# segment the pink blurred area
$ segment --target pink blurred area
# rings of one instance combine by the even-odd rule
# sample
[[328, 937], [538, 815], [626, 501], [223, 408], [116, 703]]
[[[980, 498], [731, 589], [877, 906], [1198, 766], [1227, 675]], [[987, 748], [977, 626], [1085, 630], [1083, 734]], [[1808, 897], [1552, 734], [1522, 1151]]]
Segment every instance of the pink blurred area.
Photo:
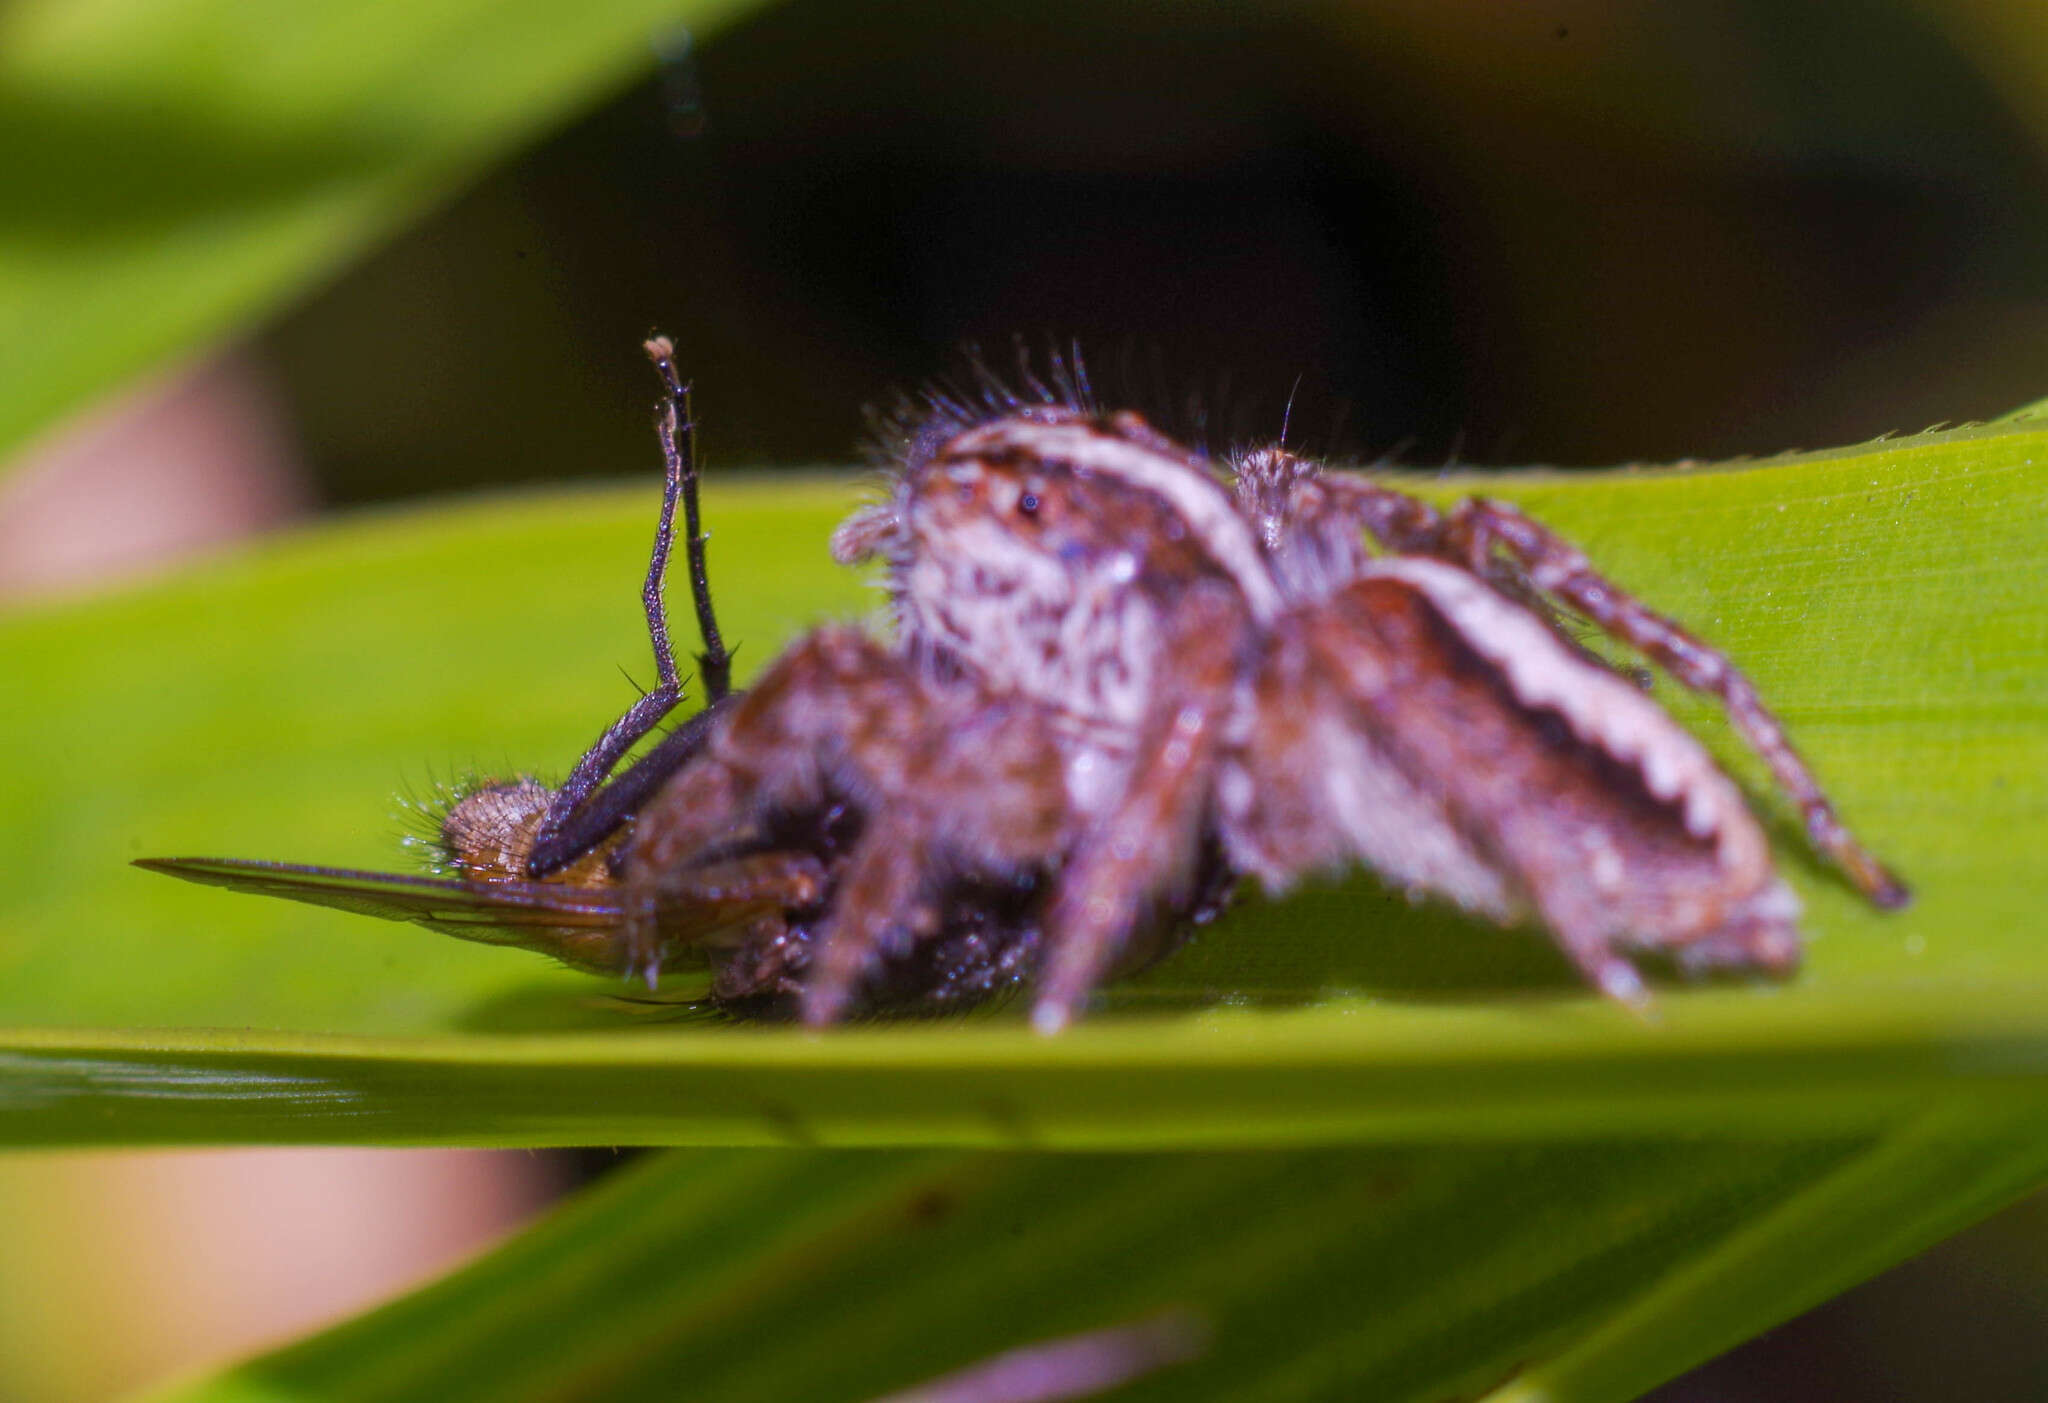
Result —
[[178, 560], [298, 518], [310, 509], [314, 495], [289, 416], [261, 360], [235, 348], [160, 374], [59, 425], [26, 448], [0, 483], [0, 600], [21, 601], [144, 576]]
[[156, 1379], [216, 1364], [336, 1321], [446, 1270], [523, 1223], [565, 1186], [558, 1162], [544, 1155], [464, 1150], [240, 1149], [216, 1151], [31, 1154], [0, 1159], [0, 1398], [56, 1403], [111, 1397]]
[[[866, 404], [955, 366], [960, 342], [1080, 336], [1105, 382], [1149, 411], [1197, 397], [1216, 434], [1271, 435], [1289, 403], [1298, 436], [1365, 457], [1411, 442], [1405, 461], [1591, 462], [1775, 452], [2000, 413], [2048, 392], [2048, 24], [2022, 6], [1928, 0], [1812, 8], [1757, 0], [1659, 6], [1592, 0], [1246, 6], [861, 6], [796, 0], [764, 8], [701, 47], [702, 111], [678, 115], [666, 73], [509, 163], [236, 346], [160, 374], [49, 430], [0, 475], [0, 609], [107, 588], [305, 517], [319, 501], [366, 502], [517, 480], [651, 472], [644, 335], [674, 333], [697, 385], [711, 467], [850, 461]], [[481, 1151], [260, 1151], [0, 1157], [0, 1400], [87, 1400], [292, 1336], [428, 1277], [528, 1218], [566, 1182], [557, 1160]], [[1662, 1403], [2048, 1398], [2048, 1200], [2040, 1199], [1669, 1386]]]

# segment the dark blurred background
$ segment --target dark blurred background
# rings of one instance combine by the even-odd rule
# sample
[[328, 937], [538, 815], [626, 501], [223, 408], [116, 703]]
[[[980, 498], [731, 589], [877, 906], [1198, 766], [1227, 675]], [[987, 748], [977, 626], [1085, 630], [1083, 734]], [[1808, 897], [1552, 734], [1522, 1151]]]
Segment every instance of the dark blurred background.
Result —
[[[1051, 0], [1027, 7], [791, 0], [701, 40], [679, 29], [656, 37], [650, 78], [491, 176], [235, 349], [80, 429], [74, 448], [127, 412], [162, 430], [185, 413], [206, 471], [246, 464], [238, 490], [179, 491], [171, 469], [124, 456], [168, 494], [218, 504], [224, 518], [179, 540], [212, 541], [313, 508], [584, 475], [653, 474], [643, 336], [669, 331], [694, 379], [713, 472], [852, 462], [867, 406], [960, 366], [965, 345], [1008, 364], [1012, 345], [1081, 344], [1101, 391], [1213, 446], [1279, 432], [1313, 450], [1416, 464], [1597, 463], [1774, 453], [1998, 414], [2048, 392], [2048, 84], [2048, 18], [1987, 4], [1695, 0], [1691, 3], [1088, 4]], [[2037, 1200], [1663, 1390], [1662, 1403], [2048, 1398], [2048, 1210]], [[107, 542], [106, 491], [90, 485], [68, 536], [57, 465], [0, 499], [0, 560]], [[556, 1172], [511, 1158], [508, 1222]], [[70, 470], [87, 481], [109, 455], [77, 451]]]
[[1274, 434], [1298, 381], [1293, 429], [1310, 446], [1414, 461], [1599, 463], [1776, 452], [2002, 412], [2048, 389], [2048, 180], [2040, 144], [1934, 18], [1895, 3], [1494, 4], [1368, 7], [1050, 3], [1018, 8], [794, 0], [701, 43], [669, 35], [662, 73], [513, 164], [285, 318], [262, 338], [325, 495], [337, 501], [649, 467], [640, 338], [660, 326], [680, 344], [720, 465], [847, 462], [867, 405], [952, 367], [968, 342], [1007, 362], [1013, 341], [1079, 340], [1105, 391], [1215, 439]]

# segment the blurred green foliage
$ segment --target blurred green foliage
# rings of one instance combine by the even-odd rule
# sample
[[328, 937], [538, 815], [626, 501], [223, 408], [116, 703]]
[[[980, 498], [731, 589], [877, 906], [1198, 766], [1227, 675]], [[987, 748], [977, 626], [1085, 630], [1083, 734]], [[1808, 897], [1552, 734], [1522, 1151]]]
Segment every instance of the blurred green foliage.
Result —
[[[999, 1178], [988, 1220], [1027, 1224], [1048, 1194], [1109, 1245], [1114, 1223], [1229, 1219], [1203, 1196], [1299, 1177], [1317, 1194], [1246, 1197], [1322, 1247], [1307, 1254], [1271, 1227], [1187, 1237], [1190, 1264], [1146, 1288], [1044, 1239], [1006, 1258], [985, 1233], [946, 1253], [1003, 1307], [949, 1350], [917, 1349], [819, 1310], [774, 1367], [906, 1381], [988, 1350], [1177, 1304], [1215, 1321], [1218, 1356], [1159, 1379], [1178, 1398], [1287, 1388], [1282, 1361], [1329, 1352], [1301, 1388], [1422, 1397], [1509, 1373], [1560, 1398], [1621, 1398], [1924, 1244], [2030, 1186], [2043, 1170], [2038, 1060], [2048, 1041], [2048, 978], [2030, 922], [2031, 880], [2007, 855], [2045, 822], [2014, 775], [2039, 772], [2041, 613], [2016, 565], [2042, 549], [2042, 430], [2028, 424], [1952, 432], [1738, 470], [1524, 482], [1517, 494], [1658, 601], [1710, 629], [1756, 672], [1862, 826], [1922, 887], [1906, 915], [1867, 912], [1788, 835], [1784, 856], [1814, 915], [1811, 966], [1790, 988], [1665, 991], [1648, 1026], [1570, 986], [1528, 933], [1491, 934], [1355, 885], [1227, 919], [1088, 1024], [1047, 1041], [1002, 1018], [819, 1035], [637, 1020], [586, 978], [397, 927], [179, 886], [120, 867], [103, 834], [155, 851], [203, 848], [379, 865], [393, 850], [374, 818], [395, 761], [491, 734], [513, 755], [569, 756], [621, 690], [604, 664], [642, 648], [631, 583], [652, 495], [541, 499], [360, 523], [211, 567], [153, 589], [13, 620], [0, 643], [29, 678], [46, 764], [13, 773], [5, 805], [31, 877], [11, 925], [5, 1062], [16, 1142], [786, 1143], [1268, 1148], [1235, 1171], [1211, 1159], [875, 1161], [830, 1155], [664, 1162], [434, 1295], [181, 1396], [267, 1396], [280, 1369], [294, 1397], [416, 1397], [473, 1374], [475, 1396], [507, 1396], [497, 1335], [446, 1332], [451, 1311], [508, 1330], [541, 1311], [562, 1367], [612, 1378], [615, 1396], [653, 1396], [687, 1349], [730, 1349], [729, 1290], [782, 1314], [735, 1270], [828, 1291], [817, 1253], [848, 1262], [866, 1309], [906, 1322], [958, 1293], [935, 1276], [917, 1224], [871, 1205], [917, 1201], [931, 1175]], [[804, 488], [726, 487], [710, 501], [730, 628], [756, 666], [778, 637], [855, 599], [817, 544], [850, 494], [824, 481]], [[698, 1245], [703, 1175], [760, 1185], [714, 1247]], [[660, 1263], [661, 1287], [631, 1330], [593, 1280], [638, 1283]], [[129, 725], [121, 675], [155, 678], [148, 726]], [[649, 1228], [645, 1194], [683, 1214], [673, 1247]], [[1753, 778], [1706, 707], [1673, 701]], [[1365, 1330], [1370, 1300], [1433, 1302]], [[844, 1191], [861, 1229], [809, 1216]], [[524, 601], [525, 629], [493, 626], [505, 599]], [[1287, 1334], [1311, 1319], [1329, 1334], [1313, 1349]], [[767, 1386], [749, 1367], [731, 1376], [735, 1396]], [[686, 1298], [710, 1312], [685, 1345]], [[1300, 1143], [1352, 1144], [1317, 1156], [1280, 1152]], [[1390, 1203], [1356, 1188], [1393, 1179]]]
[[7, 193], [0, 231], [0, 453], [63, 411], [167, 358], [243, 331], [508, 153], [646, 68], [654, 42], [684, 19], [706, 27], [743, 8], [742, 0], [600, 0], [569, 13], [545, 0], [417, 0], [397, 9], [318, 0], [279, 8], [236, 0], [22, 0], [0, 11], [0, 181]]
[[[337, 1330], [173, 1392], [181, 1399], [636, 1396], [868, 1396], [1031, 1340], [1183, 1306], [1213, 1327], [1210, 1358], [1137, 1386], [1132, 1396], [1621, 1399], [1917, 1249], [2037, 1183], [2048, 995], [2029, 854], [2048, 837], [2048, 618], [2033, 583], [2044, 546], [2043, 430], [2019, 421], [1720, 471], [1499, 482], [1632, 586], [1728, 647], [1782, 709], [1855, 822], [1919, 884], [1920, 903], [1894, 918], [1863, 910], [1781, 822], [1781, 855], [1810, 909], [1811, 962], [1790, 986], [1666, 991], [1647, 1025], [1585, 997], [1529, 932], [1489, 932], [1357, 882], [1242, 912], [1054, 1043], [1001, 1016], [817, 1036], [639, 1018], [588, 979], [405, 929], [175, 886], [121, 866], [122, 858], [181, 849], [393, 866], [393, 784], [567, 762], [623, 697], [612, 667], [646, 665], [635, 598], [650, 494], [523, 498], [329, 527], [132, 591], [0, 619], [0, 699], [35, 751], [0, 775], [0, 833], [16, 865], [0, 921], [0, 1138], [14, 1145], [255, 1142], [783, 1144], [783, 1149], [677, 1151], [595, 1190], [490, 1260]], [[1514, 402], [1557, 454], [1660, 425], [1692, 445], [1800, 393], [1862, 431], [1903, 426], [1872, 359], [1821, 379], [1858, 339], [1991, 352], [2035, 331], [2014, 299], [1877, 301], [1902, 268], [1970, 266], [2032, 287], [2025, 200], [1990, 221], [1970, 201], [2019, 146], [1913, 150], [1884, 83], [1829, 85], [1838, 102], [1763, 163], [1845, 163], [1873, 192], [1823, 231], [1873, 209], [1927, 235], [1845, 259], [1838, 239], [1757, 230], [1766, 257], [1722, 264], [1730, 230], [1757, 226], [1732, 177], [1707, 216], [1659, 182], [1745, 144], [1731, 105], [1683, 95], [1791, 91], [1727, 83], [1728, 35], [1672, 31], [1693, 85], [1644, 79], [1621, 11], [1507, 24], [1448, 50], [1433, 10], [1200, 8], [1170, 41], [1320, 96], [1318, 138], [1481, 256], [1516, 217], [1539, 232], [1497, 262], [1561, 272], [1516, 294], [1518, 341], [1462, 282], [1445, 317], [1393, 242], [1373, 250], [1387, 280], [1327, 278], [1325, 219], [1368, 213], [1307, 178], [1216, 182], [1190, 152], [1257, 167], [1280, 107], [1173, 107], [1197, 88], [1116, 48], [1122, 108], [1068, 125], [1010, 38], [1049, 31], [1042, 18], [928, 18], [908, 49], [872, 44], [872, 12], [800, 4], [754, 23], [795, 36], [796, 69], [727, 70], [713, 123], [787, 110], [779, 167], [705, 162], [726, 186], [776, 194], [662, 258], [675, 298], [754, 344], [704, 353], [753, 421], [797, 425], [836, 394], [873, 395], [855, 359], [1038, 310], [1059, 289], [1128, 315], [1131, 288], [1225, 328], [1270, 368], [1301, 344], [1390, 403], [1432, 379], [1321, 318], [1335, 287], [1440, 335], [1413, 359], [1496, 390], [1541, 327], [1575, 326]], [[652, 4], [264, 8], [218, 0], [40, 0], [0, 15], [0, 444], [161, 360], [250, 327], [517, 147], [741, 7]], [[427, 257], [361, 341], [321, 335], [323, 308], [271, 338], [299, 386], [336, 364], [434, 386], [391, 414], [483, 440], [500, 467], [539, 416], [498, 369], [501, 324], [421, 315], [416, 296], [464, 275]], [[819, 546], [849, 487], [808, 478], [717, 491], [715, 567], [744, 663], [865, 598]], [[919, 186], [885, 161], [795, 160], [828, 133], [889, 131], [906, 116], [963, 149], [1049, 131], [1036, 184]], [[1003, 238], [1080, 249], [1057, 197], [1092, 160], [1100, 228], [1138, 204], [1261, 216], [1153, 230], [1164, 282], [1005, 259]], [[931, 298], [835, 322], [836, 299], [729, 275], [693, 255], [771, 230], [785, 267], [895, 268]], [[544, 237], [538, 274], [474, 260], [477, 295], [531, 310], [621, 265]], [[1801, 71], [1877, 72], [1819, 28], [1760, 18], [1757, 44]], [[1967, 65], [1931, 50], [1911, 63], [1929, 114], [1977, 102]], [[638, 461], [572, 431], [514, 472]], [[1160, 32], [1133, 9], [1067, 32], [1075, 49]], [[1257, 46], [1279, 26], [1314, 37], [1327, 63], [1290, 67]], [[2040, 378], [2004, 358], [1969, 393], [2020, 399]], [[588, 317], [621, 353], [669, 304], [634, 293], [630, 330]], [[1365, 132], [1394, 112], [1443, 159], [1426, 161]], [[1709, 707], [1666, 695], [1760, 789]], [[668, 234], [630, 190], [586, 206]], [[988, 64], [943, 63], [948, 26], [968, 25]], [[1860, 33], [1919, 33], [1913, 12], [1874, 5]], [[1628, 225], [1590, 214], [1639, 197], [1662, 216]], [[360, 445], [389, 427], [375, 406], [343, 413]], [[1955, 382], [1930, 370], [1912, 388], [1954, 413]], [[846, 212], [905, 234], [859, 243], [836, 221]], [[1414, 417], [1448, 433], [1461, 419], [1424, 395]], [[1998, 26], [1980, 15], [1955, 27], [1984, 53]], [[416, 436], [390, 456], [405, 483], [424, 454]], [[1620, 389], [1657, 369], [1662, 398]]]

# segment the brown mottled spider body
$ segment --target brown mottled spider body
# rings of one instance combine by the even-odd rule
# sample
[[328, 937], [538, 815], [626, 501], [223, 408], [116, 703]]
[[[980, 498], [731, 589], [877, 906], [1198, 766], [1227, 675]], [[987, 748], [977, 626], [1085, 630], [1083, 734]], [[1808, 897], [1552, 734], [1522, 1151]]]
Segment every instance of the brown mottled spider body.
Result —
[[[887, 495], [843, 524], [832, 545], [842, 563], [881, 559], [897, 627], [888, 642], [843, 625], [819, 629], [788, 647], [747, 693], [731, 693], [702, 568], [685, 395], [659, 342], [649, 344], [672, 392], [662, 419], [670, 482], [645, 598], [663, 684], [604, 734], [561, 788], [484, 786], [453, 808], [444, 831], [457, 882], [190, 859], [155, 864], [165, 871], [410, 919], [473, 937], [495, 917], [511, 937], [575, 963], [647, 975], [686, 953], [709, 959], [717, 1001], [832, 1023], [858, 1008], [958, 1006], [1035, 979], [1033, 1024], [1048, 1032], [1070, 1022], [1102, 979], [1156, 959], [1248, 877], [1277, 892], [1311, 874], [1364, 865], [1411, 894], [1437, 895], [1490, 920], [1539, 922], [1594, 985], [1623, 1001], [1645, 996], [1631, 957], [1653, 951], [1684, 967], [1789, 971], [1798, 961], [1797, 906], [1738, 787], [1654, 701], [1557, 627], [1560, 614], [1579, 615], [1692, 688], [1714, 695], [1801, 809], [1811, 838], [1875, 904], [1900, 905], [1906, 890], [1850, 836], [1778, 724], [1730, 662], [1599, 575], [1573, 547], [1505, 504], [1474, 498], [1449, 511], [1271, 447], [1234, 456], [1226, 474], [1129, 413], [1098, 414], [1082, 392], [965, 405], [944, 399], [896, 445]], [[684, 502], [709, 706], [614, 778], [605, 777], [681, 696], [659, 597], [677, 496]]]
[[866, 815], [814, 938], [802, 999], [808, 1021], [831, 1022], [967, 911], [952, 894], [1011, 885], [1032, 899], [1000, 923], [1037, 967], [1036, 1025], [1062, 1027], [1107, 972], [1143, 962], [1197, 901], [1214, 901], [1222, 873], [1255, 876], [1270, 890], [1353, 863], [1501, 922], [1537, 919], [1597, 986], [1624, 1000], [1642, 996], [1630, 952], [1660, 950], [1684, 966], [1789, 970], [1798, 961], [1797, 901], [1776, 874], [1758, 821], [1703, 747], [1636, 688], [1578, 648], [1508, 591], [1535, 591], [1616, 634], [1692, 686], [1715, 692], [1805, 811], [1811, 834], [1874, 901], [1896, 905], [1905, 891], [1849, 837], [1752, 689], [1722, 658], [1595, 575], [1575, 551], [1505, 505], [1472, 500], [1445, 516], [1413, 498], [1270, 449], [1239, 456], [1231, 483], [1134, 416], [1048, 403], [1007, 405], [980, 423], [957, 413], [915, 436], [885, 499], [854, 516], [834, 538], [840, 560], [884, 559], [898, 630], [890, 645], [832, 628], [797, 642], [640, 817], [625, 857], [628, 948], [650, 961], [662, 945], [657, 911], [703, 854], [722, 853], [773, 815], [813, 811], [836, 798]]

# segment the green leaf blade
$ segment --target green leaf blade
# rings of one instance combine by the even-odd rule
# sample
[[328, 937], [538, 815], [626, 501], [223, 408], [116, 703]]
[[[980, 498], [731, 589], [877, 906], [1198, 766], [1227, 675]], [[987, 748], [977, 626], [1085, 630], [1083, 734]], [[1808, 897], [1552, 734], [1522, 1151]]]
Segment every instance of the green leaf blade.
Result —
[[1136, 1156], [721, 1151], [668, 1155], [622, 1173], [488, 1258], [417, 1293], [311, 1339], [155, 1397], [160, 1403], [263, 1399], [536, 1400], [567, 1397], [732, 1399], [865, 1398], [904, 1388], [1007, 1349], [1176, 1310], [1209, 1326], [1206, 1356], [1139, 1381], [1117, 1397], [1193, 1400], [1477, 1397], [1585, 1403], [1624, 1399], [1783, 1316], [1810, 1286], [1926, 1244], [1946, 1224], [1895, 1213], [1934, 1188], [1962, 1190], [1979, 1213], [2048, 1164], [2038, 1123], [2008, 1122], [1993, 1136], [1980, 1116], [1960, 1144], [1955, 1122], [1867, 1140], [1610, 1142], [1583, 1146], [1492, 1146]]
[[[523, 502], [349, 524], [144, 590], [0, 624], [0, 648], [35, 685], [32, 725], [45, 758], [3, 778], [12, 850], [24, 854], [0, 941], [0, 1011], [22, 1080], [44, 1109], [12, 1121], [16, 1142], [100, 1142], [99, 1110], [142, 1139], [731, 1143], [1202, 1145], [1612, 1133], [1742, 1121], [1865, 1131], [1967, 1085], [2011, 1105], [2034, 1104], [2048, 1063], [2048, 944], [2037, 937], [2041, 887], [2023, 856], [2048, 842], [2037, 777], [2048, 772], [2048, 613], [2032, 585], [2048, 514], [2042, 429], [1966, 429], [1728, 470], [1482, 479], [1437, 488], [1512, 493], [1639, 593], [1729, 649], [1785, 717], [1851, 820], [1919, 889], [1909, 911], [1874, 913], [1816, 861], [1710, 705], [1659, 688], [1773, 813], [1782, 861], [1808, 907], [1809, 965], [1785, 986], [1663, 987], [1648, 1024], [1584, 994], [1540, 938], [1409, 905], [1362, 877], [1235, 913], [1063, 1038], [1043, 1041], [1003, 1016], [808, 1034], [637, 1017], [614, 985], [400, 927], [168, 883], [120, 865], [125, 855], [207, 852], [373, 867], [397, 864], [387, 794], [411, 763], [500, 774], [574, 755], [623, 702], [615, 668], [645, 666], [635, 588], [652, 492]], [[875, 597], [824, 558], [823, 536], [853, 496], [842, 482], [724, 485], [710, 500], [715, 574], [744, 669], [804, 626], [871, 607]], [[266, 1101], [237, 1086], [305, 1076], [320, 1095]], [[138, 1060], [192, 1084], [165, 1097], [131, 1069]], [[126, 689], [150, 678], [146, 713]]]
[[748, 7], [745, 0], [602, 0], [570, 9], [537, 1], [423, 0], [393, 11], [322, 0], [258, 11], [222, 0], [34, 0], [0, 14], [0, 173], [0, 345], [0, 456], [54, 418], [160, 362], [245, 329], [510, 152], [648, 68], [656, 40], [682, 22], [708, 30]]

